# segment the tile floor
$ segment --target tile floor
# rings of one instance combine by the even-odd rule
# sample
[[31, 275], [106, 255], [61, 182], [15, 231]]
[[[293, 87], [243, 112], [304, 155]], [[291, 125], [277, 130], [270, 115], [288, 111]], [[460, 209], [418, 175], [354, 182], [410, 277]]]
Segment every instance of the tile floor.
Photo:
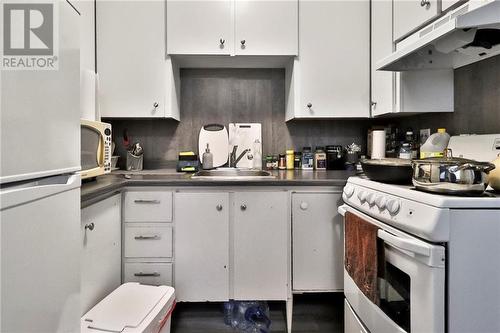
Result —
[[[333, 294], [318, 294], [294, 295], [293, 323], [293, 333], [339, 333], [343, 332], [343, 293], [335, 293]], [[230, 327], [225, 325], [223, 321], [222, 303], [179, 303], [174, 312], [172, 324], [172, 333], [215, 333], [236, 332]], [[271, 317], [272, 323], [271, 328], [271, 332], [276, 333], [285, 333], [286, 329], [285, 306], [285, 302], [270, 302]]]

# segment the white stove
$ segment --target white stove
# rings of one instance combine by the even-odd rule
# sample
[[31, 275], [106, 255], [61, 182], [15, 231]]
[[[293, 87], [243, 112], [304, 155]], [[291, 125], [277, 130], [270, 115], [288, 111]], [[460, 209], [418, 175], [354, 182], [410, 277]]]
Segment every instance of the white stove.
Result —
[[[412, 332], [500, 332], [500, 283], [500, 262], [497, 257], [500, 252], [500, 195], [488, 191], [480, 197], [465, 197], [433, 194], [419, 191], [410, 185], [395, 185], [379, 183], [361, 176], [349, 178], [343, 192], [344, 205], [338, 209], [347, 224], [359, 219], [377, 228], [377, 261], [382, 261], [383, 270], [377, 274], [379, 301], [377, 305], [365, 296], [353, 278], [344, 269], [345, 317], [345, 332], [397, 333]], [[468, 158], [492, 160], [500, 146], [499, 135], [486, 136], [452, 137], [450, 144], [458, 155]], [[345, 237], [346, 246], [357, 246], [356, 242]], [[495, 144], [482, 144], [493, 140]]]
[[343, 193], [343, 199], [346, 204], [357, 209], [362, 212], [390, 225], [432, 242], [446, 242], [450, 240], [450, 226], [451, 210], [456, 209], [461, 210], [500, 209], [500, 195], [492, 192], [485, 192], [484, 196], [474, 197], [463, 197], [433, 194], [419, 191], [410, 185], [400, 185], [386, 184], [369, 180], [365, 177], [351, 177], [344, 188]]

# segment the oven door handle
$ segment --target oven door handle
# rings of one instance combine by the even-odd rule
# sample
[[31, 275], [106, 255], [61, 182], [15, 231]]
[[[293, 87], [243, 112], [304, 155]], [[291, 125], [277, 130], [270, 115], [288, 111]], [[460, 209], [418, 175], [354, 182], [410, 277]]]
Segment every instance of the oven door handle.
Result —
[[431, 253], [431, 249], [427, 246], [421, 242], [415, 241], [411, 239], [402, 238], [397, 236], [382, 229], [379, 229], [377, 233], [378, 238], [382, 239], [386, 243], [396, 248], [407, 251], [424, 256], [430, 257]]

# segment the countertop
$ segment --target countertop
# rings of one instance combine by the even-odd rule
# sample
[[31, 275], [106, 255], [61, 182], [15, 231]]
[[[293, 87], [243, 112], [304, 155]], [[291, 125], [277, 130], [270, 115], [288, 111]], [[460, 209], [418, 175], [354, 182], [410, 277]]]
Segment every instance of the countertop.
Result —
[[[119, 170], [107, 175], [100, 176], [95, 180], [82, 183], [81, 192], [81, 197], [82, 207], [91, 204], [93, 200], [107, 194], [120, 191], [123, 187], [130, 186], [172, 186], [176, 187], [191, 186], [216, 186], [231, 187], [254, 186], [344, 186], [348, 178], [356, 174], [355, 171], [336, 170], [326, 171], [303, 171], [299, 170], [295, 171], [291, 170], [287, 171], [269, 171], [276, 177], [272, 178], [245, 180], [224, 180], [202, 179], [191, 179], [191, 173], [178, 173], [171, 169], [159, 169], [157, 170], [146, 170], [138, 172], [130, 172]], [[130, 175], [130, 178], [125, 178], [125, 174]]]

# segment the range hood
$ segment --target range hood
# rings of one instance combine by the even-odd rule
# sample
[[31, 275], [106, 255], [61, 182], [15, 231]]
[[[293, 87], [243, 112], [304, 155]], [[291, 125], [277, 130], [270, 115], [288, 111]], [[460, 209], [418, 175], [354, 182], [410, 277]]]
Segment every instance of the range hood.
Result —
[[422, 29], [397, 44], [396, 51], [389, 56], [376, 63], [376, 70], [398, 71], [457, 68], [495, 55], [500, 54], [500, 0], [472, 0], [454, 10]]

